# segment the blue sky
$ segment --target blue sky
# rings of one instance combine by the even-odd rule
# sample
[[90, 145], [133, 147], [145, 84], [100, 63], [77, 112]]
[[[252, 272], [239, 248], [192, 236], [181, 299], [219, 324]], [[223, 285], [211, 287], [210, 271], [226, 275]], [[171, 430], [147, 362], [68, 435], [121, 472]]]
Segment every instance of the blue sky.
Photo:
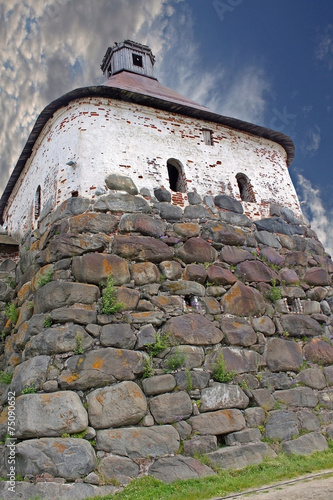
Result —
[[290, 171], [305, 213], [329, 252], [333, 254], [333, 167], [332, 163], [333, 153], [333, 0], [93, 0], [0, 0], [0, 105], [2, 121], [0, 132], [0, 192], [4, 188], [37, 116], [47, 104], [57, 97], [74, 88], [103, 83], [100, 64], [107, 47], [127, 38], [150, 45], [156, 57], [156, 75], [161, 82], [219, 113], [239, 118], [284, 132], [294, 140], [296, 155]]

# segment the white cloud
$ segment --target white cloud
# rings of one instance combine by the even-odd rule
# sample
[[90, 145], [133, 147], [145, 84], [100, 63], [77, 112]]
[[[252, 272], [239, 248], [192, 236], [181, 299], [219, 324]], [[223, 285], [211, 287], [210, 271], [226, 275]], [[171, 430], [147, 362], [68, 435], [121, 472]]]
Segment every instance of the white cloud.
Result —
[[323, 62], [327, 66], [329, 70], [333, 69], [333, 24], [329, 24], [325, 29], [323, 33], [320, 33], [318, 46], [316, 48], [315, 53], [315, 57], [319, 60]]
[[307, 156], [314, 157], [317, 152], [320, 146], [321, 138], [321, 131], [318, 125], [315, 125], [315, 126], [308, 129], [305, 140], [301, 143], [301, 148], [304, 154]]
[[309, 180], [298, 173], [298, 187], [301, 192], [301, 195], [304, 201], [303, 209], [319, 239], [324, 246], [327, 252], [331, 255], [333, 255], [333, 228], [331, 222], [333, 219], [333, 213], [328, 215], [323, 205], [319, 189], [314, 188]]

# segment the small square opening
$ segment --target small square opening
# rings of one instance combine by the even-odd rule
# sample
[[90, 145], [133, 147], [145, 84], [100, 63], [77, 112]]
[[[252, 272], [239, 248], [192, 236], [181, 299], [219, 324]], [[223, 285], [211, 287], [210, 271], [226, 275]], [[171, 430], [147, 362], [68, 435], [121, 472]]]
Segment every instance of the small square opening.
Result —
[[142, 55], [134, 54], [132, 54], [133, 64], [133, 65], [141, 67], [143, 67], [143, 60]]

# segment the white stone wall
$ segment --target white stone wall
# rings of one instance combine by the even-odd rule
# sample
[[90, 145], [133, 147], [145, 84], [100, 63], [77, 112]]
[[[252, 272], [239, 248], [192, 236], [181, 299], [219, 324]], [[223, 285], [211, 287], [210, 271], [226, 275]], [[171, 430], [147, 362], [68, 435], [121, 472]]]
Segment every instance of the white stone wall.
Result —
[[[200, 195], [225, 193], [241, 201], [236, 175], [241, 173], [247, 176], [251, 184], [256, 203], [243, 202], [245, 213], [254, 218], [267, 217], [268, 203], [274, 202], [290, 208], [301, 215], [299, 202], [286, 165], [286, 152], [281, 146], [271, 141], [238, 131], [221, 125], [121, 101], [103, 98], [85, 98], [71, 102], [68, 106], [60, 109], [46, 125], [35, 145], [34, 150], [9, 200], [4, 216], [10, 234], [21, 235], [38, 224], [34, 217], [34, 202], [36, 189], [41, 186], [41, 211], [46, 205], [55, 207], [77, 191], [79, 196], [95, 197], [96, 187], [106, 188], [104, 180], [109, 173], [116, 172], [131, 177], [139, 189], [144, 187], [152, 190], [157, 187], [170, 188], [166, 163], [172, 157], [182, 163], [188, 191], [197, 191]], [[212, 130], [213, 145], [204, 145], [203, 129]], [[174, 202], [187, 205], [186, 193], [174, 195]], [[72, 159], [76, 165], [70, 166], [65, 163]]]

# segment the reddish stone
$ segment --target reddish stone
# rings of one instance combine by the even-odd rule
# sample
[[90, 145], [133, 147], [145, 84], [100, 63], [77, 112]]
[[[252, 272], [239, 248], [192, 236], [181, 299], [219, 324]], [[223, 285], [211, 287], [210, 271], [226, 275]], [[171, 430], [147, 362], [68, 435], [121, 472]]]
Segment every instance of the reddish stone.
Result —
[[183, 275], [183, 280], [195, 281], [199, 283], [204, 284], [206, 280], [207, 276], [207, 272], [204, 266], [203, 265], [195, 264], [190, 264], [188, 265], [187, 265]]
[[242, 318], [231, 318], [223, 317], [220, 322], [222, 331], [225, 335], [225, 338], [228, 344], [245, 346], [249, 346], [254, 344], [257, 339], [257, 335], [250, 324], [246, 320]]
[[222, 298], [221, 301], [225, 312], [237, 316], [260, 316], [264, 314], [266, 307], [262, 296], [259, 291], [238, 281], [232, 287]]
[[215, 241], [227, 245], [231, 245], [235, 246], [244, 244], [246, 240], [246, 237], [244, 233], [241, 229], [237, 228], [236, 229], [229, 225], [225, 223], [221, 222], [212, 222], [209, 228], [213, 241]]
[[174, 231], [179, 235], [185, 238], [197, 237], [200, 233], [200, 225], [197, 223], [175, 223], [173, 227]]
[[273, 338], [268, 341], [265, 354], [266, 354], [266, 360], [269, 370], [274, 372], [285, 371], [299, 371], [303, 360], [301, 347], [298, 343], [278, 338]]
[[249, 251], [232, 246], [225, 245], [222, 249], [219, 259], [222, 261], [226, 262], [231, 265], [236, 265], [246, 260], [254, 260], [255, 256], [251, 253]]
[[115, 284], [120, 285], [126, 283], [130, 280], [130, 276], [127, 261], [115, 255], [99, 253], [90, 253], [80, 257], [74, 257], [72, 264], [72, 272], [76, 280], [83, 283], [90, 283], [98, 285], [105, 283], [108, 276], [112, 276]]
[[280, 275], [281, 281], [284, 281], [286, 285], [292, 284], [299, 283], [300, 279], [300, 278], [296, 272], [292, 269], [284, 269], [280, 271]]
[[109, 234], [113, 232], [116, 228], [118, 223], [117, 218], [113, 215], [104, 213], [106, 214], [95, 213], [91, 212], [92, 213], [87, 213], [78, 215], [69, 219], [65, 224], [68, 224], [68, 230], [73, 233], [83, 233], [87, 232], [94, 233], [104, 233]]
[[308, 284], [312, 286], [326, 286], [330, 284], [330, 277], [328, 272], [326, 269], [322, 268], [315, 267], [307, 270], [304, 277], [304, 281]]
[[274, 249], [270, 247], [266, 247], [261, 250], [261, 256], [269, 262], [270, 262], [276, 265], [283, 266], [285, 261], [285, 257], [281, 255]]
[[263, 263], [259, 261], [244, 261], [238, 265], [236, 270], [236, 274], [245, 281], [262, 282], [270, 283], [272, 279], [278, 280], [278, 275], [271, 269]]
[[285, 257], [285, 265], [288, 266], [301, 266], [306, 267], [308, 262], [308, 260], [307, 256], [304, 252], [300, 251], [297, 251], [293, 252], [289, 252]]
[[216, 265], [214, 265], [208, 268], [208, 281], [212, 283], [214, 283], [218, 285], [225, 285], [234, 284], [237, 280], [233, 273], [229, 270]]
[[178, 251], [178, 257], [182, 259], [186, 263], [192, 263], [196, 262], [198, 263], [213, 262], [217, 257], [217, 252], [207, 241], [200, 238], [191, 238], [185, 242], [185, 244]]
[[159, 237], [165, 235], [165, 230], [166, 224], [161, 220], [157, 220], [148, 215], [142, 214], [125, 214], [121, 219], [119, 225], [119, 231], [124, 232], [138, 232], [145, 236]]
[[322, 365], [329, 365], [333, 364], [333, 346], [329, 343], [323, 340], [316, 338], [314, 338], [305, 345], [304, 350], [304, 358], [314, 363], [318, 363]]
[[146, 285], [144, 284], [159, 282], [160, 278], [160, 273], [156, 265], [150, 262], [142, 262], [140, 263], [136, 263], [131, 266], [131, 274], [132, 278], [137, 286]]
[[168, 320], [163, 327], [163, 331], [169, 333], [175, 340], [181, 344], [204, 345], [217, 344], [223, 339], [223, 333], [202, 315], [194, 313], [190, 313], [175, 317]]
[[132, 260], [143, 261], [149, 261], [154, 263], [158, 263], [167, 260], [171, 260], [173, 257], [173, 250], [163, 242], [152, 237], [146, 236], [116, 236], [113, 245], [113, 252], [121, 257]]

